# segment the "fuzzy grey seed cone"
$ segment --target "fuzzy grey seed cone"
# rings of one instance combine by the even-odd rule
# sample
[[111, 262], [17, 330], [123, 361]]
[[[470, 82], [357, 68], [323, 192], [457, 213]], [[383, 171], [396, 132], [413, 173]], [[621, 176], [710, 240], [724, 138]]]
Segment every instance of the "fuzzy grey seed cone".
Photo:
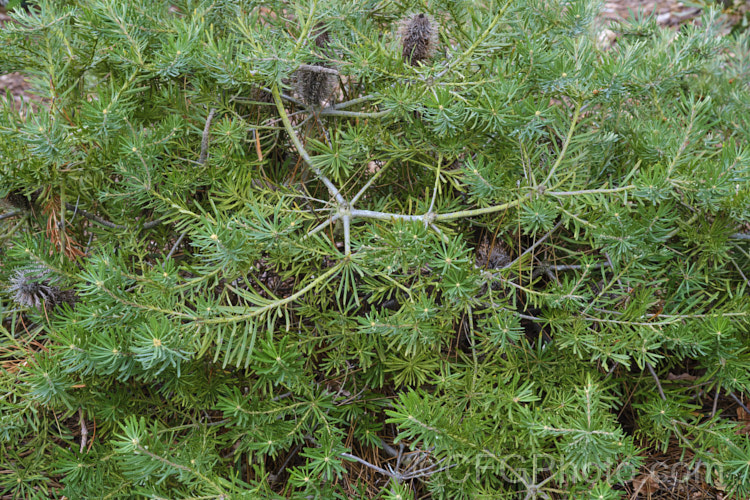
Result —
[[427, 14], [419, 13], [410, 16], [401, 21], [398, 33], [401, 41], [402, 49], [402, 57], [408, 63], [413, 65], [421, 61], [426, 61], [433, 57], [437, 48], [439, 27], [433, 18]]
[[[338, 79], [336, 75], [330, 73], [304, 69], [300, 69], [294, 75], [296, 93], [306, 105], [317, 107], [321, 106], [332, 97], [338, 85]], [[325, 67], [321, 63], [314, 66]]]
[[[294, 82], [296, 94], [306, 105], [316, 107], [322, 106], [333, 97], [333, 95], [338, 86], [338, 76], [333, 73], [322, 71], [315, 71], [314, 68], [319, 67], [323, 69], [333, 69], [330, 64], [323, 62], [311, 64], [310, 69], [298, 69], [294, 75]], [[330, 38], [329, 33], [322, 24], [316, 26], [314, 35], [313, 33], [315, 46], [327, 55]]]
[[37, 272], [29, 270], [18, 270], [9, 281], [10, 285], [9, 289], [15, 302], [22, 307], [34, 307], [39, 308], [44, 304], [51, 302], [56, 292], [56, 287], [49, 285], [45, 271]]
[[10, 285], [8, 290], [12, 295], [14, 302], [23, 307], [33, 307], [39, 309], [45, 308], [49, 311], [65, 303], [74, 306], [77, 300], [77, 294], [72, 290], [62, 290], [58, 287], [50, 284], [47, 271], [43, 269], [29, 269], [25, 270], [19, 270], [9, 279]]

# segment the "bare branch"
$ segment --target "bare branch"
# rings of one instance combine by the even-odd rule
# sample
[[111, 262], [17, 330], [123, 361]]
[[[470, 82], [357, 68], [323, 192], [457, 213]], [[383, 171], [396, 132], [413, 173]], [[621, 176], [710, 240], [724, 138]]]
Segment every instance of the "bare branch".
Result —
[[329, 68], [322, 66], [302, 64], [296, 69], [299, 70], [313, 72], [326, 73], [328, 74], [339, 75], [339, 72], [335, 69]]
[[657, 375], [654, 369], [650, 363], [645, 363], [648, 368], [650, 372], [656, 383], [658, 391], [662, 400], [666, 401], [666, 398], [662, 388], [661, 384]]
[[187, 231], [184, 231], [179, 237], [176, 241], [172, 247], [165, 260], [169, 260], [172, 256], [176, 250], [179, 245], [187, 234]]
[[[128, 226], [115, 224], [97, 215], [87, 211], [70, 203], [66, 202], [65, 204], [68, 209], [74, 210], [82, 215], [86, 218], [100, 225], [113, 229], [124, 230], [128, 228]], [[143, 229], [150, 229], [163, 223], [162, 219], [156, 219], [156, 220], [148, 222], [143, 225]]]
[[198, 162], [202, 165], [204, 165], [207, 159], [210, 140], [210, 129], [211, 123], [216, 112], [216, 108], [212, 108], [209, 113], [204, 127], [202, 139], [201, 144], [201, 150]]
[[81, 428], [81, 436], [80, 449], [80, 453], [83, 453], [86, 447], [88, 435], [88, 431], [84, 417], [83, 409], [79, 407], [79, 420]]
[[342, 453], [341, 456], [357, 462], [370, 468], [384, 475], [400, 480], [400, 475], [388, 471], [368, 462], [367, 461], [356, 456], [348, 453]]
[[103, 226], [114, 229], [118, 229], [122, 230], [127, 229], [127, 226], [115, 224], [85, 210], [70, 203], [66, 202], [65, 204], [67, 208], [76, 211], [82, 215], [86, 218]]
[[19, 211], [10, 212], [5, 214], [0, 215], [0, 220], [2, 220], [22, 215], [24, 212], [19, 210]]

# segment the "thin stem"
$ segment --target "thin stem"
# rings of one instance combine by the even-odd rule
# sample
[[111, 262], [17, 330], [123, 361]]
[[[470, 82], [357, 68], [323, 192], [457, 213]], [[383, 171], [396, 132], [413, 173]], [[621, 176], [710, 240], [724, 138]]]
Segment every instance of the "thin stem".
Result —
[[17, 211], [11, 212], [4, 214], [0, 215], [0, 220], [2, 220], [22, 215], [24, 213], [21, 209]]
[[542, 185], [546, 186], [549, 182], [565, 157], [567, 149], [570, 143], [577, 124], [581, 109], [581, 104], [576, 102], [576, 105], [573, 118], [567, 135], [565, 141], [556, 161], [542, 184]]
[[278, 86], [274, 85], [272, 88], [272, 92], [276, 105], [285, 128], [292, 142], [305, 162], [323, 182], [339, 204], [340, 205], [346, 205], [346, 202], [340, 192], [335, 186], [313, 163], [311, 158], [307, 152], [294, 131], [284, 107], [279, 93]]
[[263, 314], [272, 309], [276, 308], [280, 308], [285, 305], [296, 300], [313, 288], [317, 286], [339, 271], [343, 266], [346, 261], [342, 260], [336, 265], [330, 268], [327, 272], [315, 279], [306, 286], [297, 292], [283, 299], [271, 302], [264, 306], [254, 310], [247, 314], [230, 317], [218, 318], [202, 320], [198, 320], [199, 323], [206, 324], [213, 324], [228, 323], [246, 320]]
[[158, 219], [148, 222], [143, 225], [143, 229], [149, 229], [157, 226], [163, 223], [162, 219]]
[[273, 480], [277, 480], [279, 476], [282, 472], [286, 470], [286, 468], [289, 463], [297, 454], [302, 447], [302, 444], [300, 443], [290, 452], [288, 456], [278, 469], [276, 473], [269, 476], [269, 478], [273, 478]]
[[303, 240], [308, 238], [325, 228], [339, 219], [341, 215], [337, 214], [327, 219], [327, 220], [320, 224], [310, 231], [308, 233], [303, 239]]
[[734, 259], [730, 259], [734, 266], [742, 277], [746, 284], [750, 286], [750, 282], [744, 273], [741, 268]]
[[[375, 97], [372, 95], [367, 95], [362, 97], [357, 98], [337, 104], [332, 107], [337, 110], [338, 110], [357, 104], [368, 101], [373, 99]], [[325, 108], [328, 109], [330, 108]]]
[[368, 210], [352, 209], [351, 212], [351, 216], [354, 217], [370, 218], [382, 220], [397, 220], [420, 221], [424, 220], [424, 215], [407, 215], [381, 212], [377, 212]]
[[696, 117], [697, 117], [696, 107], [695, 103], [691, 108], [691, 114], [689, 123], [685, 130], [684, 140], [680, 145], [675, 155], [669, 165], [667, 171], [667, 179], [670, 179], [672, 173], [680, 158], [687, 147], [690, 143], [690, 137], [693, 128], [695, 124]]
[[507, 210], [520, 204], [524, 199], [533, 196], [530, 192], [522, 198], [499, 205], [477, 209], [466, 210], [435, 215], [435, 220], [437, 221], [458, 219], [468, 217], [493, 213]]
[[211, 108], [205, 123], [201, 144], [201, 150], [198, 162], [202, 165], [204, 165], [207, 159], [210, 139], [210, 126], [216, 112], [216, 108]]
[[324, 73], [331, 74], [338, 76], [339, 75], [339, 71], [335, 69], [329, 68], [322, 66], [311, 65], [305, 64], [300, 64], [297, 70], [312, 72]]
[[345, 251], [345, 255], [348, 256], [351, 254], [351, 241], [350, 237], [351, 215], [344, 215], [342, 218], [344, 229]]
[[82, 407], [79, 407], [79, 420], [81, 428], [81, 432], [80, 451], [81, 455], [86, 447], [88, 435], [88, 431], [85, 420]]
[[465, 52], [451, 63], [446, 66], [442, 71], [438, 73], [437, 78], [441, 77], [454, 67], [458, 66], [460, 64], [472, 54], [478, 47], [490, 34], [500, 21], [505, 11], [511, 3], [511, 0], [509, 0], [498, 13], [488, 27], [474, 42]]
[[730, 393], [730, 397], [739, 405], [743, 408], [746, 413], [750, 414], [750, 409], [744, 404], [742, 402], [734, 393]]
[[[123, 225], [115, 224], [87, 211], [66, 201], [65, 206], [69, 209], [74, 210], [82, 215], [86, 218], [103, 226], [113, 229], [124, 230], [128, 228], [127, 226]], [[150, 229], [163, 223], [162, 219], [156, 219], [156, 220], [145, 223], [142, 229]]]
[[165, 261], [168, 261], [172, 256], [176, 250], [179, 245], [187, 234], [187, 231], [184, 231], [175, 242], [170, 251], [166, 257]]
[[633, 185], [629, 185], [616, 188], [606, 189], [595, 189], [572, 191], [545, 191], [545, 194], [552, 196], [574, 196], [588, 194], [599, 194], [614, 193], [626, 191], [634, 189], [636, 187]]
[[444, 458], [436, 464], [404, 475], [402, 479], [407, 480], [414, 479], [420, 477], [433, 475], [433, 474], [449, 469], [458, 465], [459, 464], [452, 464], [442, 467], [438, 469], [434, 469], [435, 466], [444, 461]]
[[659, 379], [654, 369], [651, 364], [647, 362], [646, 365], [648, 368], [650, 372], [656, 383], [658, 391], [662, 400], [666, 401], [667, 398], [666, 398], [664, 393]]
[[67, 247], [66, 222], [66, 205], [65, 200], [66, 182], [66, 176], [62, 174], [61, 178], [60, 195], [61, 204], [60, 217], [60, 221], [59, 225], [60, 229], [60, 235], [61, 249], [63, 250]]
[[152, 452], [143, 446], [137, 445], [138, 452], [146, 455], [173, 468], [189, 472], [195, 475], [211, 485], [218, 491], [223, 493], [224, 491], [221, 487], [209, 478], [198, 471], [186, 466], [172, 462], [167, 459]]
[[713, 405], [712, 408], [711, 417], [712, 419], [715, 415], [717, 411], [718, 407], [718, 401], [719, 399], [721, 386], [717, 385], [714, 397]]
[[502, 269], [510, 268], [514, 266], [518, 262], [526, 255], [531, 252], [542, 243], [555, 231], [562, 225], [562, 221], [560, 221], [549, 231], [542, 237], [533, 244], [528, 248], [514, 260], [510, 263], [503, 267]]
[[298, 39], [292, 52], [292, 53], [296, 53], [300, 48], [304, 42], [308, 35], [311, 29], [314, 17], [317, 4], [317, 0], [314, 0], [311, 5], [309, 14], [304, 26], [303, 25], [303, 30]]
[[[115, 224], [106, 220], [79, 207], [78, 206], [77, 211], [86, 218], [101, 225], [109, 228], [122, 230], [127, 229], [127, 226]], [[72, 204], [66, 202], [66, 207], [70, 209], [76, 210], [76, 207]]]
[[[739, 312], [735, 313], [707, 314], [666, 315], [662, 314], [656, 314], [649, 316], [641, 316], [635, 319], [643, 319], [647, 321], [634, 321], [618, 320], [602, 318], [598, 318], [586, 315], [581, 318], [586, 321], [627, 325], [655, 327], [671, 325], [677, 322], [689, 319], [716, 317], [744, 317], [749, 315], [745, 312]], [[665, 319], [662, 321], [653, 321], [656, 317]]]
[[[279, 95], [284, 99], [297, 105], [301, 107], [306, 107], [302, 102], [295, 98], [286, 94], [280, 92]], [[267, 92], [272, 93], [272, 89], [267, 88], [265, 87], [261, 87], [261, 89]]]
[[359, 199], [369, 188], [374, 181], [389, 167], [393, 160], [389, 159], [368, 181], [356, 194], [350, 201], [350, 205], [353, 206]]
[[[690, 226], [692, 224], [698, 219], [700, 213], [696, 213], [686, 222], [686, 226]], [[669, 239], [673, 237], [679, 232], [680, 228], [681, 227], [678, 227], [668, 233], [665, 237], [665, 239]]]
[[530, 193], [523, 198], [499, 205], [490, 207], [439, 214], [409, 215], [372, 211], [368, 210], [352, 209], [350, 214], [354, 217], [370, 218], [384, 220], [402, 220], [427, 222], [458, 219], [462, 218], [498, 212], [511, 208], [520, 204], [524, 198], [528, 198], [532, 195]]
[[[432, 214], [437, 195], [439, 184], [441, 168], [442, 160], [442, 155], [440, 155], [438, 161], [437, 172], [433, 190], [433, 194], [431, 202], [427, 213]], [[429, 221], [425, 221], [425, 225], [427, 225]]]
[[375, 465], [368, 462], [367, 461], [349, 453], [341, 453], [341, 456], [357, 462], [370, 468], [382, 474], [395, 479], [400, 480], [401, 476], [397, 473], [392, 473]]
[[317, 113], [321, 116], [342, 116], [347, 117], [370, 118], [376, 118], [385, 116], [392, 112], [392, 110], [387, 110], [376, 112], [363, 112], [345, 111], [327, 108]]
[[440, 235], [443, 240], [446, 244], [450, 242], [450, 240], [434, 223], [430, 223], [429, 226], [431, 228], [439, 235]]
[[381, 438], [381, 445], [386, 452], [392, 457], [397, 457], [398, 453], [396, 449], [389, 445]]
[[611, 265], [607, 263], [595, 263], [597, 264], [579, 265], [550, 265], [546, 267], [552, 271], [562, 271], [584, 269], [598, 269], [604, 267], [611, 267]]

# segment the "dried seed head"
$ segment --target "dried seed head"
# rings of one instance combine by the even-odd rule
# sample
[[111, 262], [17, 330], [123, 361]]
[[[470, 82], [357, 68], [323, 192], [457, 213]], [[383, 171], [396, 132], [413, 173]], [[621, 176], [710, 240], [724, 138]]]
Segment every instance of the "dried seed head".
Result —
[[22, 189], [17, 189], [9, 191], [7, 195], [3, 198], [0, 198], [0, 200], [8, 204], [17, 209], [28, 211], [32, 210], [44, 191], [40, 188], [27, 196]]
[[34, 307], [39, 309], [43, 306], [49, 311], [65, 303], [73, 306], [78, 298], [73, 290], [62, 290], [58, 287], [50, 284], [48, 276], [48, 271], [40, 268], [32, 269], [17, 270], [13, 276], [9, 279], [10, 285], [8, 289], [12, 296], [14, 302], [23, 307]]
[[54, 287], [49, 285], [45, 271], [37, 269], [31, 270], [19, 270], [11, 277], [9, 291], [12, 293], [13, 299], [18, 305], [25, 307], [39, 307], [43, 304], [49, 303], [55, 292]]
[[[329, 63], [320, 62], [298, 69], [294, 75], [294, 82], [295, 90], [298, 96], [303, 102], [309, 106], [319, 107], [331, 99], [338, 85], [338, 77], [336, 73], [331, 71], [325, 71], [334, 69]], [[314, 35], [315, 37], [315, 45], [325, 54], [330, 42], [330, 38], [328, 33], [322, 24], [317, 25]]]
[[511, 259], [502, 242], [497, 240], [493, 243], [486, 235], [477, 247], [476, 252], [475, 266], [484, 269], [499, 269], [510, 263]]
[[437, 48], [439, 27], [432, 17], [423, 13], [411, 15], [401, 21], [398, 34], [401, 40], [402, 50], [402, 57], [408, 63], [413, 65], [420, 61], [424, 61], [430, 59], [434, 54]]
[[24, 195], [21, 190], [13, 190], [7, 194], [7, 195], [4, 199], [6, 202], [15, 208], [27, 211], [31, 209], [31, 203], [28, 197]]
[[336, 75], [328, 72], [316, 71], [312, 68], [316, 67], [325, 68], [322, 64], [317, 64], [308, 69], [299, 69], [295, 74], [295, 85], [296, 93], [305, 104], [316, 107], [321, 106], [332, 97], [338, 85], [338, 79]]

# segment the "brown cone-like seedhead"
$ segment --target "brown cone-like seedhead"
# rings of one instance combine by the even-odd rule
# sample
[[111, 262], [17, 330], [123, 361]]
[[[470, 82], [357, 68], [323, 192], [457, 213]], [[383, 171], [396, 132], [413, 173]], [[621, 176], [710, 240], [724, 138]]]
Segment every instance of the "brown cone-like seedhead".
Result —
[[413, 65], [420, 61], [425, 61], [430, 59], [435, 53], [438, 42], [438, 35], [439, 27], [432, 17], [423, 13], [414, 14], [402, 20], [399, 29], [399, 36], [401, 40], [402, 50], [402, 57], [408, 63]]
[[[299, 69], [295, 75], [295, 84], [296, 92], [303, 102], [309, 106], [320, 107], [332, 97], [338, 85], [338, 77], [334, 74], [304, 69]], [[315, 66], [326, 67], [321, 64], [316, 64]]]
[[[298, 69], [294, 75], [294, 84], [296, 93], [301, 100], [308, 106], [319, 107], [331, 99], [338, 85], [338, 77], [335, 73], [322, 71], [316, 71], [313, 69]], [[315, 35], [315, 45], [324, 53], [326, 53], [330, 40], [329, 34], [322, 25], [318, 25]], [[310, 65], [326, 69], [333, 69], [331, 64], [321, 62]]]

